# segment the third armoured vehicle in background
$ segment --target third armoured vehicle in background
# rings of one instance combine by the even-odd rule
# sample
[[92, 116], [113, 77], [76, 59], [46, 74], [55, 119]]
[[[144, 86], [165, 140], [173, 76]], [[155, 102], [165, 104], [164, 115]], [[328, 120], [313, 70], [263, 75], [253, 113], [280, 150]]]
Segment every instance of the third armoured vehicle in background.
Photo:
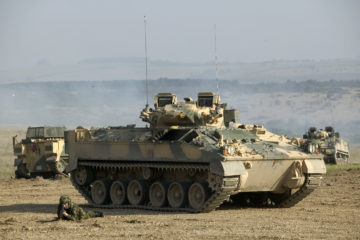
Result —
[[210, 92], [198, 93], [198, 99], [186, 98], [179, 103], [175, 94], [161, 93], [154, 98], [154, 109], [147, 107], [141, 113], [141, 119], [150, 124], [150, 127], [138, 128], [134, 126], [87, 129], [82, 127], [66, 132], [66, 151], [69, 155], [69, 164], [66, 169], [71, 175], [71, 182], [89, 203], [97, 207], [114, 208], [137, 208], [170, 211], [205, 212], [213, 210], [227, 200], [254, 205], [271, 205], [286, 207], [294, 205], [320, 185], [322, 177], [326, 170], [322, 155], [305, 151], [289, 139], [268, 132], [265, 128], [253, 125], [243, 125], [232, 123], [237, 119], [235, 110], [227, 110], [225, 104], [220, 103], [220, 96]]
[[339, 164], [340, 163], [347, 163], [349, 158], [349, 150], [348, 143], [344, 139], [340, 138], [340, 134], [334, 131], [334, 128], [330, 126], [326, 126], [324, 131], [323, 129], [318, 130], [314, 127], [310, 127], [307, 133], [303, 134], [303, 138], [307, 140], [307, 142], [315, 144], [315, 151], [322, 153], [324, 156], [324, 161], [327, 163]]
[[68, 162], [68, 157], [64, 150], [64, 135], [65, 127], [56, 127], [44, 126], [42, 127], [30, 127], [27, 129], [26, 138], [21, 140], [18, 144], [16, 141], [16, 135], [13, 140], [14, 155], [17, 157], [14, 162], [14, 166], [18, 168], [15, 172], [16, 178], [28, 178], [38, 176], [42, 176], [46, 178], [53, 176], [58, 173], [63, 173]]

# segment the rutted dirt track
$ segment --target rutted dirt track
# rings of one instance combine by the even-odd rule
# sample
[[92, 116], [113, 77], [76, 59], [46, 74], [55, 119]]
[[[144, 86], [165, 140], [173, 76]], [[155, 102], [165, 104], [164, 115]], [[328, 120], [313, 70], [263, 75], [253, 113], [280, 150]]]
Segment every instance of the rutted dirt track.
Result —
[[64, 237], [64, 239], [120, 239], [241, 239], [269, 239], [332, 239], [337, 238], [360, 239], [360, 168], [350, 170], [343, 170], [327, 175], [322, 186], [307, 198], [294, 207], [285, 209], [236, 208], [232, 206], [223, 206], [219, 209], [210, 213], [199, 214], [177, 213], [164, 213], [151, 211], [133, 210], [104, 210], [105, 217], [86, 220], [80, 222], [52, 221], [56, 215], [56, 211], [58, 199], [61, 194], [68, 194], [76, 203], [83, 204], [88, 209], [85, 201], [72, 187], [68, 178], [63, 178], [59, 180], [45, 180], [41, 178], [30, 180], [3, 180], [0, 189], [0, 239], [58, 239]]

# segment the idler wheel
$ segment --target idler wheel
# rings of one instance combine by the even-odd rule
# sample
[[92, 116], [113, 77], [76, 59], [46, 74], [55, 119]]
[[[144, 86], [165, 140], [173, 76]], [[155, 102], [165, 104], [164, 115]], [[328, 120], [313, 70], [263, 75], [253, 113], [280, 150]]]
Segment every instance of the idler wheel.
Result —
[[174, 182], [169, 186], [167, 193], [167, 195], [168, 201], [170, 206], [174, 208], [179, 208], [184, 207], [186, 202], [187, 188], [188, 188], [186, 183], [182, 183]]
[[197, 182], [196, 182], [192, 184], [189, 189], [188, 196], [189, 203], [192, 209], [198, 210], [202, 208], [207, 199], [208, 193], [207, 188], [206, 190], [205, 184]]
[[157, 207], [161, 207], [165, 205], [166, 203], [167, 198], [166, 193], [166, 186], [164, 183], [160, 182], [155, 182], [150, 186], [149, 195], [150, 202], [152, 206]]
[[110, 191], [110, 197], [113, 204], [118, 205], [122, 205], [126, 203], [127, 197], [126, 193], [127, 191], [127, 183], [122, 181], [114, 181], [111, 186]]
[[97, 180], [92, 184], [91, 189], [91, 193], [92, 199], [95, 204], [99, 205], [107, 203], [107, 202], [109, 198], [109, 184], [106, 182], [102, 180]]
[[127, 196], [130, 203], [130, 204], [135, 205], [140, 205], [144, 203], [146, 199], [148, 188], [147, 189], [148, 185], [147, 182], [143, 180], [132, 180], [129, 184], [127, 188]]
[[74, 172], [75, 180], [78, 185], [83, 185], [90, 184], [92, 182], [93, 178], [93, 174], [91, 170], [87, 168], [83, 167], [78, 167]]

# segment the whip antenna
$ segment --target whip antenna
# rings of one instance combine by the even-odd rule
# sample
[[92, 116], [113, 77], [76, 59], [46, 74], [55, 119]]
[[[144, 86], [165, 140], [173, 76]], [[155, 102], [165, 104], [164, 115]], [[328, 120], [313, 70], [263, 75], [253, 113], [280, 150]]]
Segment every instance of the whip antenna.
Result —
[[146, 22], [146, 16], [144, 16], [144, 25], [145, 41], [145, 73], [146, 89], [146, 107], [148, 107], [148, 65], [147, 48], [147, 39]]
[[218, 95], [219, 93], [219, 87], [218, 72], [218, 61], [217, 52], [216, 31], [216, 23], [214, 26], [214, 45], [215, 61], [215, 66], [216, 70], [215, 74], [216, 78], [217, 92]]

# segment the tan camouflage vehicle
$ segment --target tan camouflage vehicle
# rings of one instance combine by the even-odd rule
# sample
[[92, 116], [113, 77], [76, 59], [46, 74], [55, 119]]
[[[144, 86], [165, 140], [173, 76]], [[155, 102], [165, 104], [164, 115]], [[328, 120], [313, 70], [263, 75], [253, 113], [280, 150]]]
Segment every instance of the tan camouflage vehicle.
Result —
[[46, 178], [52, 177], [56, 174], [63, 173], [68, 162], [68, 157], [64, 150], [65, 143], [64, 142], [64, 135], [65, 127], [56, 127], [45, 126], [41, 127], [29, 127], [27, 130], [26, 138], [17, 143], [16, 136], [13, 139], [13, 143], [14, 155], [17, 157], [14, 162], [14, 166], [18, 169], [15, 172], [16, 178], [29, 178], [39, 176]]
[[[230, 200], [235, 203], [266, 206], [290, 207], [300, 201], [320, 185], [322, 177], [326, 170], [322, 155], [306, 152], [291, 140], [269, 133], [265, 128], [261, 130], [234, 123], [237, 118], [235, 110], [226, 110], [226, 104], [221, 104], [219, 96], [211, 92], [199, 93], [196, 101], [188, 97], [179, 103], [175, 94], [161, 93], [154, 98], [154, 109], [147, 107], [142, 111], [140, 118], [151, 126], [137, 129], [133, 126], [92, 129], [79, 128], [65, 133], [66, 149], [70, 159], [66, 170], [71, 173], [71, 181], [78, 191], [94, 206], [106, 208], [135, 208], [168, 211], [205, 212], [214, 210], [225, 201]], [[264, 139], [265, 135], [269, 140]]]
[[334, 130], [334, 128], [330, 126], [326, 126], [324, 131], [322, 128], [318, 130], [314, 127], [310, 127], [307, 133], [303, 134], [303, 138], [307, 140], [308, 145], [314, 145], [315, 152], [319, 152], [324, 155], [324, 159], [326, 163], [338, 164], [343, 163], [348, 163], [349, 155], [349, 150], [348, 143], [344, 139], [340, 138], [340, 134]]

